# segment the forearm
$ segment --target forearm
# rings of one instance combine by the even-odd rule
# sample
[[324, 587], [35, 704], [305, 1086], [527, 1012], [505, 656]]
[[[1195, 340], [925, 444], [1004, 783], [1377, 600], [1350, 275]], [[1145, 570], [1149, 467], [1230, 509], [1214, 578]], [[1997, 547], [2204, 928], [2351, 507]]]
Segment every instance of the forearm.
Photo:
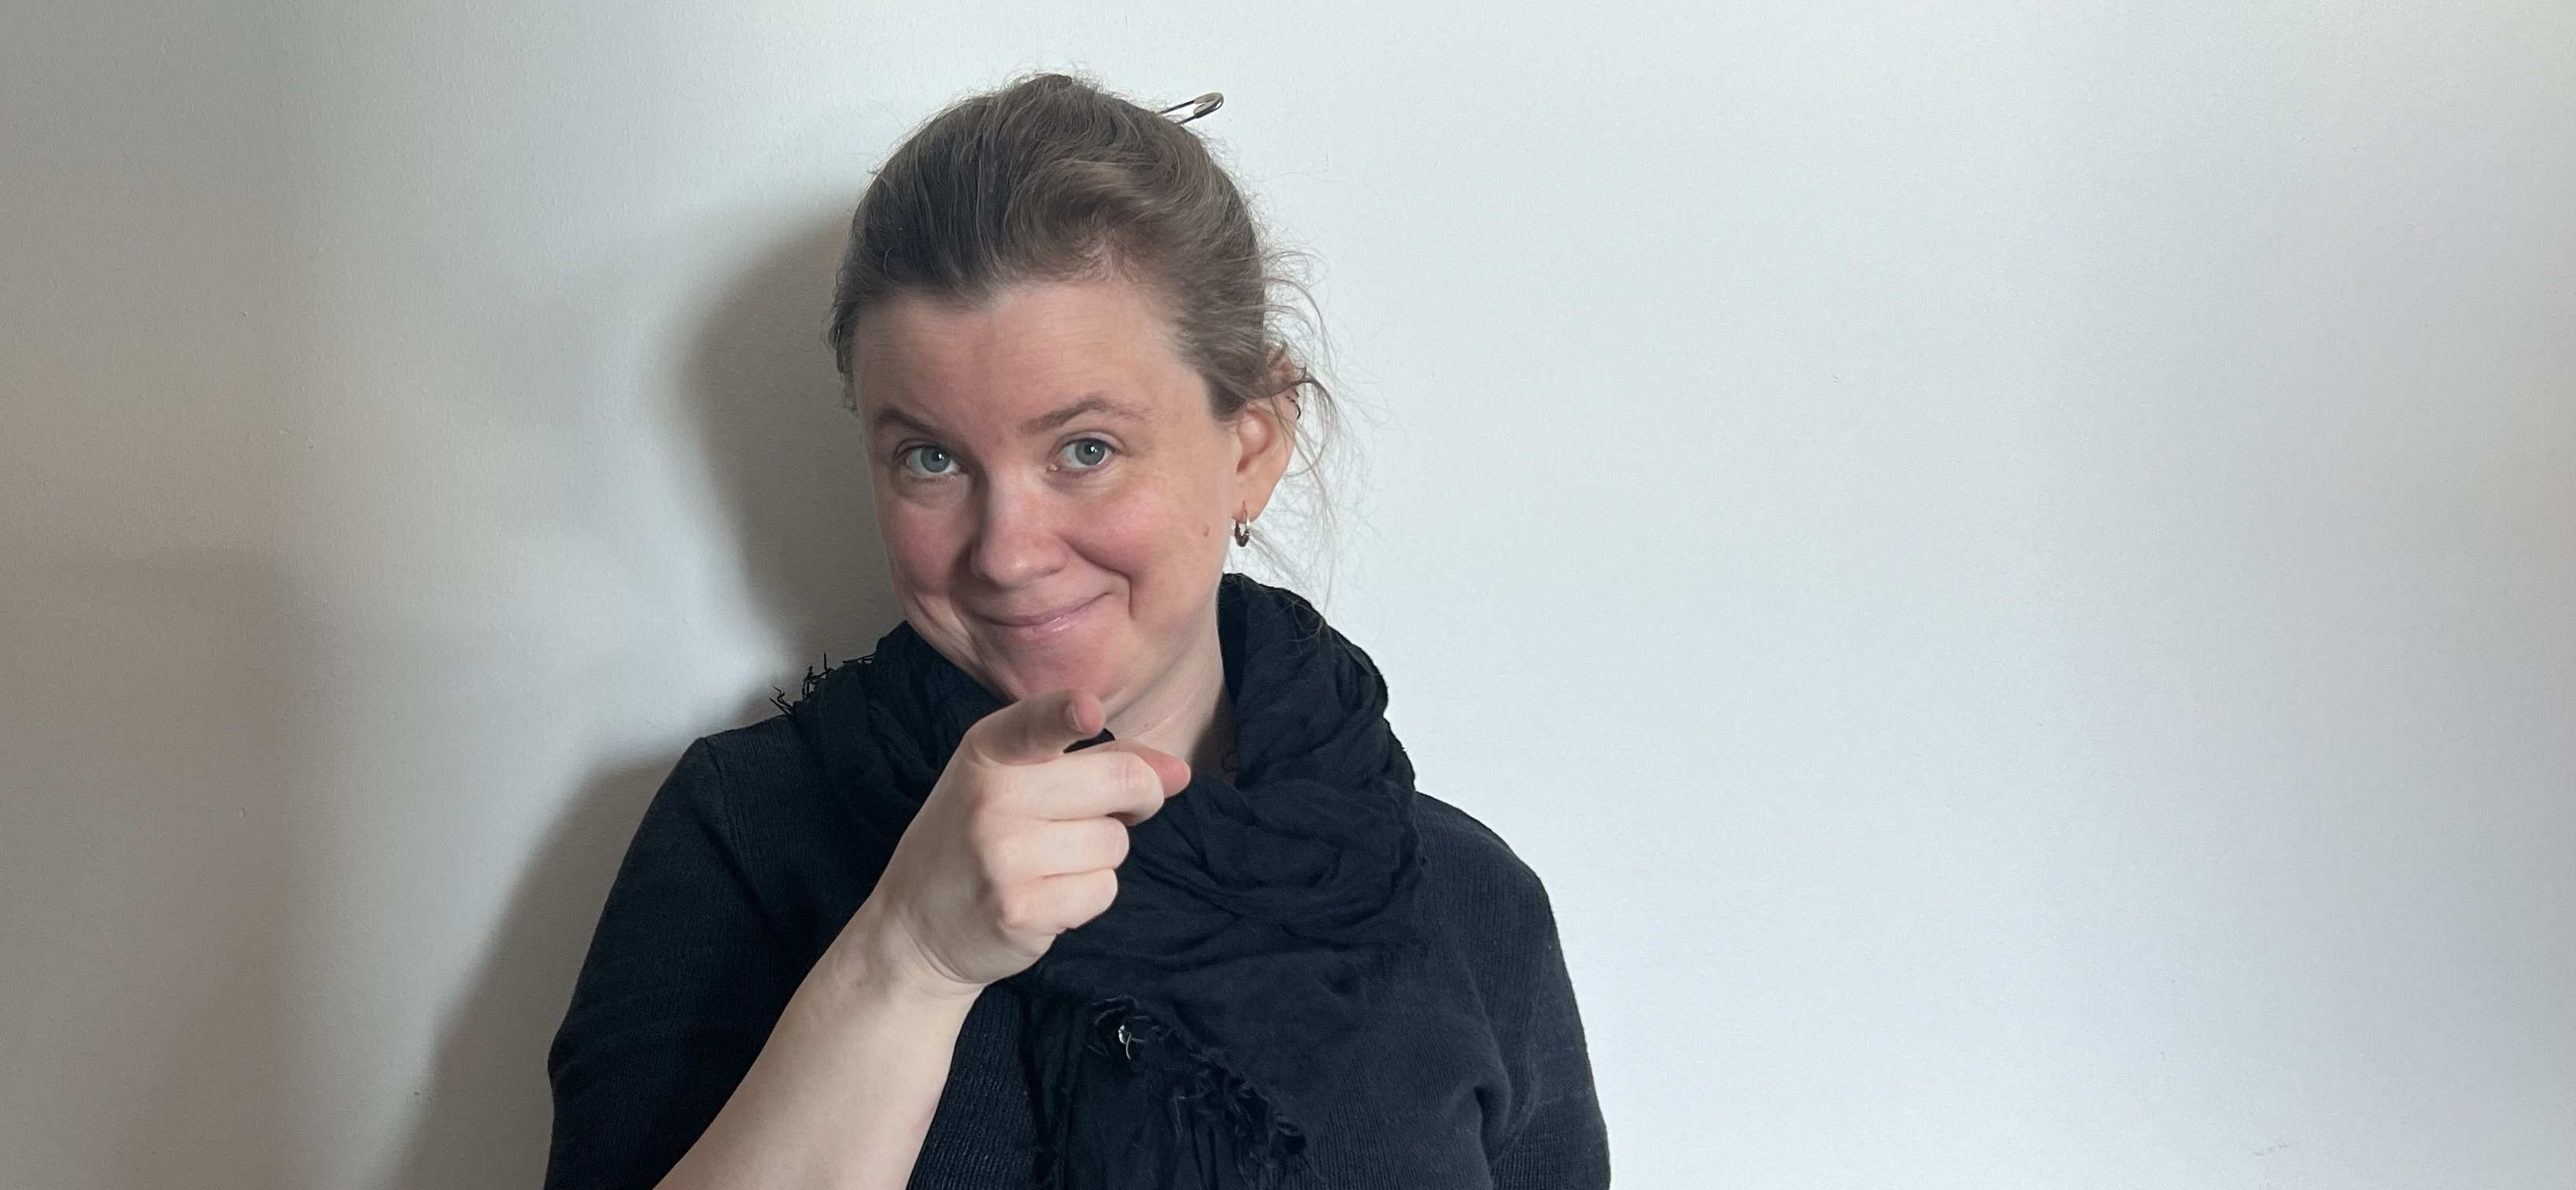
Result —
[[805, 977], [746, 1076], [698, 1141], [659, 1186], [663, 1190], [896, 1190], [906, 1184], [946, 1080], [957, 1036], [975, 996], [907, 980], [846, 934]]

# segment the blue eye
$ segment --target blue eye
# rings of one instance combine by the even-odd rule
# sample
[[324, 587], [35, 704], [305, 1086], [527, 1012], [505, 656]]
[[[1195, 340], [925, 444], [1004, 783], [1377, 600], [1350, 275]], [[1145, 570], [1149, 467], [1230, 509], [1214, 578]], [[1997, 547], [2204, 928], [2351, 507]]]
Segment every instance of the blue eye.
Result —
[[1095, 469], [1107, 462], [1113, 450], [1108, 444], [1096, 438], [1082, 438], [1066, 444], [1060, 453], [1068, 465], [1079, 470]]
[[957, 465], [954, 456], [939, 447], [928, 445], [919, 445], [906, 450], [901, 457], [901, 463], [916, 474], [928, 476], [938, 476], [954, 473]]

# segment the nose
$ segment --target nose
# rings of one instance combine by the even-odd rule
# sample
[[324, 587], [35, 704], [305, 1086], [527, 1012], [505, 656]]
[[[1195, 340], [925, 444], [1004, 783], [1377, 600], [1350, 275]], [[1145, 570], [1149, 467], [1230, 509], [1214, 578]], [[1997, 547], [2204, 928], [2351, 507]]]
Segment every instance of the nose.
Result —
[[1025, 586], [1060, 570], [1068, 555], [1046, 492], [1023, 485], [996, 483], [985, 485], [979, 504], [979, 516], [971, 559], [978, 577], [1005, 589]]

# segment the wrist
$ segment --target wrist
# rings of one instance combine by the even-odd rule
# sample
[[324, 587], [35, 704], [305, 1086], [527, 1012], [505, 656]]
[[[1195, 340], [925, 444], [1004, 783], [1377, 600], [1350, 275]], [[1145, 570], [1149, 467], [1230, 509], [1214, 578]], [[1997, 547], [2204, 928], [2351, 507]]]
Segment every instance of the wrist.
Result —
[[823, 957], [833, 983], [849, 992], [870, 998], [928, 1007], [954, 1007], [961, 1011], [980, 995], [985, 985], [958, 980], [937, 970], [907, 925], [872, 899], [862, 905]]

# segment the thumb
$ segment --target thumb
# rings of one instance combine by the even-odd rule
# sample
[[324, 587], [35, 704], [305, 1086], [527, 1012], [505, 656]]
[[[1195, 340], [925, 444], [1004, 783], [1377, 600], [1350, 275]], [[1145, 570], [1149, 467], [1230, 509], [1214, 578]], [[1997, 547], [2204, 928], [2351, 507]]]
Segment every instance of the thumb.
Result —
[[1191, 768], [1187, 762], [1175, 756], [1138, 743], [1126, 741], [1115, 741], [1098, 747], [1096, 751], [1124, 751], [1138, 756], [1151, 766], [1162, 783], [1164, 797], [1176, 796], [1191, 780]]
[[961, 741], [961, 749], [986, 762], [1015, 765], [1039, 763], [1061, 755], [1070, 744], [1098, 735], [1106, 719], [1098, 699], [1088, 692], [1067, 690], [1032, 696], [993, 712], [970, 727]]
[[[1178, 757], [1140, 744], [1124, 741], [1116, 741], [1089, 751], [1122, 751], [1138, 756], [1152, 768], [1161, 784], [1162, 797], [1167, 800], [1182, 791], [1190, 779], [1190, 766]], [[1158, 802], [1133, 809], [1112, 812], [1108, 815], [1132, 827], [1160, 810]]]

